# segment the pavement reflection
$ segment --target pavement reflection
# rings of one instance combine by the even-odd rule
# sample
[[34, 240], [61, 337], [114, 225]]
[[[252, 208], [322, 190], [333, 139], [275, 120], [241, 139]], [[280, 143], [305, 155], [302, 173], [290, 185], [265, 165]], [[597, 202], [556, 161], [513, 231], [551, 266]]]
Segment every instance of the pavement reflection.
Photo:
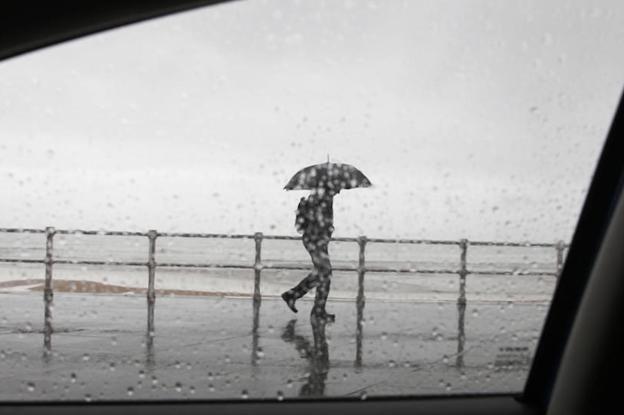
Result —
[[293, 343], [300, 356], [304, 359], [308, 361], [308, 377], [306, 383], [302, 385], [298, 395], [301, 397], [315, 397], [324, 396], [325, 392], [325, 384], [329, 370], [329, 355], [328, 346], [326, 338], [326, 328], [327, 320], [323, 318], [311, 317], [310, 322], [312, 327], [313, 341], [311, 342], [306, 337], [296, 334], [295, 329], [297, 319], [290, 320], [284, 329], [281, 338], [288, 343]]

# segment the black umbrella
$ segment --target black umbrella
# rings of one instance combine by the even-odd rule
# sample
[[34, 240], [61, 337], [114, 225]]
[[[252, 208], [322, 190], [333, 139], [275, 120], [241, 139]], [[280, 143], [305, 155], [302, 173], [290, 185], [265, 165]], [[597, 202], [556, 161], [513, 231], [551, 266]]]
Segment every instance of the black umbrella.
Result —
[[327, 162], [306, 167], [297, 172], [289, 181], [284, 188], [287, 190], [309, 190], [319, 188], [350, 189], [360, 187], [369, 187], [372, 185], [370, 181], [360, 170], [349, 164]]

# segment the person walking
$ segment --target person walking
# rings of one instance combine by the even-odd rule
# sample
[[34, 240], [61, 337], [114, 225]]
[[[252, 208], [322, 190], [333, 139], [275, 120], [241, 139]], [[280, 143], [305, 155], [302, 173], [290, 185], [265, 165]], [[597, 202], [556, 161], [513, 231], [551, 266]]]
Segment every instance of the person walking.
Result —
[[295, 227], [302, 235], [303, 245], [310, 255], [315, 269], [293, 288], [283, 293], [282, 298], [293, 312], [297, 312], [295, 305], [296, 300], [307, 294], [311, 289], [316, 288], [316, 295], [311, 314], [316, 317], [331, 320], [335, 320], [335, 315], [326, 312], [326, 305], [331, 283], [332, 270], [328, 250], [328, 246], [334, 229], [333, 222], [333, 198], [340, 192], [340, 188], [325, 187], [314, 189], [307, 198], [301, 198], [296, 213]]
[[351, 189], [371, 186], [370, 180], [360, 171], [352, 165], [341, 163], [331, 163], [328, 156], [327, 163], [308, 166], [297, 172], [289, 181], [283, 189], [288, 190], [311, 190], [309, 196], [300, 200], [296, 213], [295, 225], [298, 232], [302, 233], [302, 242], [311, 257], [314, 267], [313, 271], [293, 288], [285, 292], [281, 296], [291, 310], [296, 313], [295, 302], [308, 293], [311, 289], [316, 288], [316, 295], [314, 305], [311, 312], [312, 317], [326, 321], [335, 319], [335, 315], [326, 312], [326, 305], [331, 283], [332, 269], [328, 251], [328, 246], [334, 229], [333, 222], [333, 198], [343, 189]]

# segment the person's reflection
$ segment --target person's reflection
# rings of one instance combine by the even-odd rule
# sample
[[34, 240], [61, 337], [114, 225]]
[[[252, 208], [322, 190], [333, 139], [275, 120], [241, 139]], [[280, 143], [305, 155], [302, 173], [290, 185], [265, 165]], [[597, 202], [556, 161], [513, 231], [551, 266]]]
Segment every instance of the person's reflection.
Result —
[[285, 341], [294, 344], [301, 357], [308, 360], [309, 364], [309, 375], [307, 381], [301, 388], [298, 395], [304, 397], [316, 396], [316, 397], [324, 395], [326, 381], [329, 369], [329, 361], [328, 346], [326, 338], [325, 331], [327, 320], [323, 318], [317, 318], [311, 317], [311, 322], [314, 342], [311, 344], [309, 340], [302, 336], [295, 334], [295, 329], [296, 319], [291, 320], [285, 327], [281, 337]]

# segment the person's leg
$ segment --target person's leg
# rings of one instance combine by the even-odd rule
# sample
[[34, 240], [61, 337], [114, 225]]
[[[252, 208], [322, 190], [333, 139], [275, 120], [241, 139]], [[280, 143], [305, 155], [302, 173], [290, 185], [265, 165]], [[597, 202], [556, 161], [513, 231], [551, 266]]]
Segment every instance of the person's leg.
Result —
[[319, 285], [319, 276], [317, 270], [311, 272], [294, 287], [286, 292], [287, 293], [292, 296], [295, 300], [300, 298], [307, 294], [307, 292]]
[[304, 246], [311, 256], [315, 269], [303, 279], [294, 287], [281, 295], [282, 299], [286, 302], [289, 308], [294, 312], [298, 312], [295, 306], [296, 300], [306, 295], [308, 291], [318, 286], [320, 282], [319, 273], [319, 264], [321, 263], [320, 252], [316, 243], [305, 238], [304, 239]]
[[332, 272], [330, 258], [329, 260], [328, 247], [326, 243], [325, 245], [320, 246], [318, 258], [319, 260], [317, 268], [319, 274], [318, 278], [319, 282], [316, 288], [315, 304], [312, 310], [312, 316], [319, 317], [330, 320], [334, 320], [335, 316], [326, 312], [326, 304], [330, 289]]

